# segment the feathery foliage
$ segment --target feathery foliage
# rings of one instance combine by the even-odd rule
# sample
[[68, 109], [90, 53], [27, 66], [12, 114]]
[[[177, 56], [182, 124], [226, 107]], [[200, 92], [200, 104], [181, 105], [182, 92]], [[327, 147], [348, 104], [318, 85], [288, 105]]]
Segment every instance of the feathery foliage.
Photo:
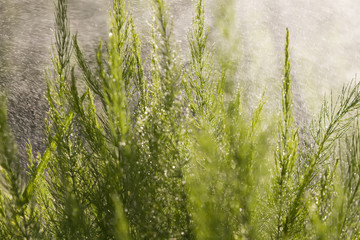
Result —
[[52, 49], [52, 69], [46, 71], [47, 88], [46, 97], [49, 108], [46, 120], [46, 150], [34, 157], [30, 143], [28, 149], [29, 162], [26, 169], [21, 168], [13, 138], [7, 125], [6, 98], [0, 96], [0, 239], [359, 239], [360, 134], [358, 118], [360, 103], [360, 84], [354, 81], [346, 85], [338, 97], [325, 100], [320, 113], [301, 137], [298, 129], [306, 127], [295, 125], [291, 75], [289, 31], [286, 29], [284, 66], [282, 81], [281, 105], [276, 125], [268, 120], [276, 117], [262, 111], [267, 99], [263, 96], [254, 108], [246, 104], [248, 96], [237, 83], [240, 39], [230, 31], [234, 18], [232, 7], [235, 1], [229, 0], [217, 12], [217, 27], [224, 44], [212, 49], [208, 43], [209, 29], [205, 22], [205, 0], [195, 0], [192, 26], [187, 35], [189, 47], [188, 59], [181, 59], [174, 41], [172, 21], [165, 0], [152, 0], [154, 19], [152, 29], [150, 63], [143, 62], [141, 42], [126, 0], [112, 0], [109, 40], [99, 42], [94, 61], [87, 61], [76, 36], [71, 33], [67, 12], [68, 0], [57, 0], [55, 6], [55, 39]]

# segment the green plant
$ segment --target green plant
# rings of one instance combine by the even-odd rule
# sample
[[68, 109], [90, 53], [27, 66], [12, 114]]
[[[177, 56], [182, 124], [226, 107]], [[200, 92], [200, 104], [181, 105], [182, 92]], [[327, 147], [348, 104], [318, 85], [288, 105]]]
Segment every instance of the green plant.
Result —
[[55, 8], [55, 42], [52, 51], [53, 69], [46, 72], [47, 88], [46, 96], [49, 107], [46, 122], [46, 151], [34, 157], [30, 143], [28, 149], [29, 162], [26, 170], [20, 167], [15, 144], [7, 125], [5, 98], [0, 96], [0, 235], [2, 239], [350, 239], [359, 239], [358, 213], [359, 209], [359, 136], [358, 113], [360, 105], [360, 84], [355, 82], [345, 85], [339, 97], [325, 100], [319, 115], [305, 131], [304, 136], [299, 136], [299, 126], [295, 126], [289, 45], [289, 30], [286, 31], [285, 52], [280, 115], [277, 119], [278, 125], [262, 120], [277, 118], [263, 111], [266, 101], [264, 95], [255, 107], [247, 105], [248, 96], [239, 84], [236, 89], [240, 40], [231, 33], [231, 25], [226, 23], [234, 19], [231, 9], [233, 0], [219, 9], [217, 24], [220, 36], [227, 43], [212, 50], [207, 43], [209, 30], [205, 23], [205, 5], [203, 0], [196, 0], [192, 27], [188, 33], [189, 55], [188, 64], [183, 64], [173, 40], [171, 19], [164, 0], [153, 0], [154, 23], [152, 27], [151, 54], [149, 64], [143, 62], [140, 39], [125, 0], [112, 0], [109, 41], [99, 43], [94, 66], [85, 58], [76, 35], [70, 33], [66, 0], [57, 0]]

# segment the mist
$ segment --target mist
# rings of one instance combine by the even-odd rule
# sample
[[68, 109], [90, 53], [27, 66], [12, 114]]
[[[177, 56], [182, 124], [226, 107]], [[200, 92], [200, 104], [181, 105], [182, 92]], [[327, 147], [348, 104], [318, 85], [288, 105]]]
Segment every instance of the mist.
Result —
[[[272, 105], [279, 104], [285, 35], [286, 27], [290, 30], [290, 50], [292, 66], [292, 75], [294, 86], [294, 97], [296, 114], [301, 115], [305, 124], [319, 109], [323, 98], [333, 92], [338, 93], [344, 83], [351, 81], [359, 71], [360, 35], [359, 27], [360, 19], [360, 4], [350, 0], [337, 1], [281, 0], [276, 1], [264, 0], [235, 0], [235, 19], [233, 35], [239, 39], [239, 68], [238, 79], [240, 87], [252, 93], [251, 97], [255, 103], [266, 89], [266, 97]], [[0, 92], [6, 93], [8, 101], [9, 121], [20, 149], [24, 149], [26, 142], [30, 141], [35, 151], [41, 151], [44, 128], [44, 119], [47, 109], [46, 101], [44, 96], [46, 87], [44, 70], [51, 67], [50, 56], [54, 22], [52, 1], [44, 0], [0, 0]], [[70, 0], [69, 11], [72, 33], [77, 33], [80, 45], [89, 60], [94, 56], [96, 47], [100, 38], [106, 40], [108, 33], [108, 16], [110, 0]], [[193, 0], [170, 0], [168, 4], [174, 23], [174, 38], [180, 50], [187, 50], [186, 35], [191, 23]], [[149, 52], [149, 46], [152, 20], [151, 9], [147, 0], [133, 0], [130, 4], [136, 26], [140, 33], [145, 55]], [[207, 21], [210, 27], [210, 40], [214, 48], [217, 43], [216, 24], [217, 9], [227, 1], [208, 0], [207, 5]], [[187, 52], [181, 51], [185, 60]], [[25, 151], [19, 153], [24, 157]]]

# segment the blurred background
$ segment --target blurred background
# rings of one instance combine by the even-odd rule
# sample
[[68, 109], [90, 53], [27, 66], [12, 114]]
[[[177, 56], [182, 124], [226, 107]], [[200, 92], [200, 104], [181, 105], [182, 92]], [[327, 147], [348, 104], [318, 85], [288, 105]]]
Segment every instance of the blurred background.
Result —
[[[236, 53], [239, 64], [237, 79], [244, 91], [249, 92], [254, 103], [258, 100], [265, 89], [270, 108], [280, 107], [281, 80], [286, 27], [290, 29], [290, 49], [296, 114], [300, 120], [298, 124], [306, 124], [319, 109], [324, 95], [337, 94], [344, 83], [351, 81], [359, 71], [360, 45], [360, 31], [358, 27], [360, 22], [360, 2], [349, 0], [334, 1], [326, 0], [311, 1], [307, 0], [207, 0], [207, 21], [210, 27], [210, 46], [214, 48], [223, 41], [218, 33], [219, 21], [227, 22], [227, 15], [234, 13], [235, 22], [228, 23], [232, 30], [229, 37], [237, 40], [239, 48]], [[25, 145], [30, 140], [35, 152], [44, 150], [42, 144], [44, 120], [47, 108], [44, 95], [46, 87], [44, 76], [44, 70], [51, 67], [50, 57], [54, 23], [53, 10], [53, 1], [45, 0], [0, 0], [0, 91], [5, 93], [8, 98], [9, 122], [17, 140], [22, 158], [26, 158]], [[77, 32], [80, 45], [90, 61], [94, 55], [99, 39], [107, 40], [108, 32], [107, 22], [111, 0], [70, 0], [68, 9], [73, 33]], [[187, 53], [186, 35], [191, 24], [194, 1], [190, 0], [167, 0], [174, 23], [174, 37], [185, 62]], [[150, 0], [131, 0], [130, 3], [136, 26], [141, 34], [145, 60], [149, 52], [149, 47], [152, 19], [152, 12], [149, 4]], [[223, 7], [232, 2], [231, 12], [220, 12]]]

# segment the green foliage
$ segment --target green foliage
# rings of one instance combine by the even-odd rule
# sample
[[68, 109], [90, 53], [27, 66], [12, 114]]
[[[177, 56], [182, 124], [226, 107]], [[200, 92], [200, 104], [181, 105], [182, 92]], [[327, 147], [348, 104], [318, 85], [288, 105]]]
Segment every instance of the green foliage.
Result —
[[36, 207], [34, 201], [26, 196], [24, 198], [24, 182], [25, 178], [24, 173], [21, 168], [19, 159], [17, 157], [17, 150], [12, 136], [7, 126], [7, 118], [5, 97], [0, 95], [0, 154], [1, 186], [0, 209], [0, 234], [3, 239], [33, 239], [40, 238], [42, 234], [39, 218], [39, 212]]
[[91, 65], [84, 56], [76, 35], [71, 35], [67, 13], [67, 0], [57, 0], [55, 7], [55, 40], [52, 53], [53, 69], [46, 72], [47, 88], [46, 96], [49, 108], [46, 120], [46, 151], [35, 158], [29, 143], [28, 150], [29, 161], [26, 170], [20, 166], [15, 144], [7, 125], [5, 97], [0, 97], [0, 239], [359, 239], [360, 135], [358, 116], [360, 104], [360, 83], [352, 82], [345, 86], [338, 98], [325, 101], [318, 116], [302, 136], [298, 134], [300, 126], [295, 126], [288, 29], [286, 33], [284, 68], [282, 80], [282, 105], [277, 118], [278, 125], [272, 123], [276, 117], [262, 112], [266, 100], [262, 97], [256, 107], [248, 106], [246, 101], [249, 96], [240, 87], [236, 89], [240, 39], [231, 31], [233, 19], [232, 0], [221, 6], [217, 14], [217, 26], [223, 43], [212, 49], [207, 44], [209, 29], [205, 23], [205, 6], [203, 0], [195, 1], [192, 27], [188, 33], [189, 59], [180, 59], [172, 34], [172, 22], [164, 0], [152, 0], [154, 19], [152, 31], [150, 63], [146, 65], [141, 54], [141, 42], [125, 0], [113, 0], [110, 16], [110, 38], [105, 42], [100, 41], [96, 54], [95, 65]]

